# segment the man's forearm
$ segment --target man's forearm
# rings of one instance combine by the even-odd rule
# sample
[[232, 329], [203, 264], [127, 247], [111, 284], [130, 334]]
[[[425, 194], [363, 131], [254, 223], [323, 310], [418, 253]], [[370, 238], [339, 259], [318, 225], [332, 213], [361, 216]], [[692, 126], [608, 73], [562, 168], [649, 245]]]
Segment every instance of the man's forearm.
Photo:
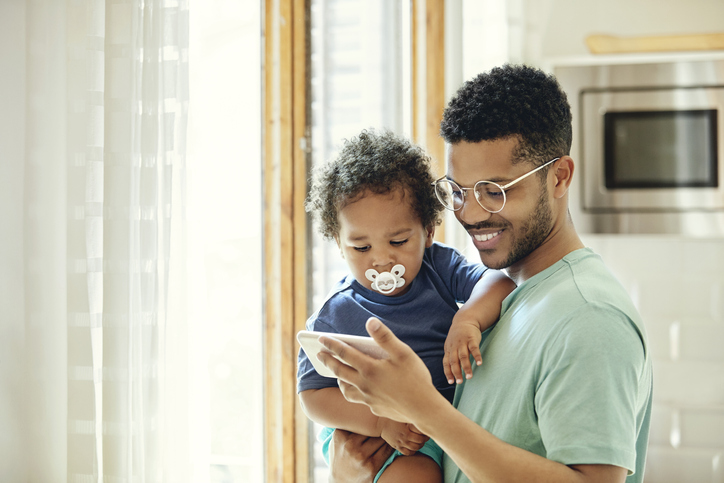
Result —
[[626, 469], [609, 465], [584, 465], [566, 466], [504, 442], [482, 428], [451, 406], [442, 397], [426, 402], [412, 421], [418, 428], [433, 439], [471, 481], [476, 483], [532, 481], [558, 483], [624, 482], [627, 474]]

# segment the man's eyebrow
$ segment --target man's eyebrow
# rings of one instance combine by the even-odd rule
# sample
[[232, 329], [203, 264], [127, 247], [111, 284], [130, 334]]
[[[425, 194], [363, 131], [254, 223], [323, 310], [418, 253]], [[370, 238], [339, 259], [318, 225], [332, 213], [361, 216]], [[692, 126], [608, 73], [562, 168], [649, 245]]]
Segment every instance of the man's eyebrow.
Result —
[[496, 178], [491, 178], [484, 181], [487, 181], [494, 182], [501, 185], [506, 184], [514, 179], [515, 178], [511, 178], [500, 177]]

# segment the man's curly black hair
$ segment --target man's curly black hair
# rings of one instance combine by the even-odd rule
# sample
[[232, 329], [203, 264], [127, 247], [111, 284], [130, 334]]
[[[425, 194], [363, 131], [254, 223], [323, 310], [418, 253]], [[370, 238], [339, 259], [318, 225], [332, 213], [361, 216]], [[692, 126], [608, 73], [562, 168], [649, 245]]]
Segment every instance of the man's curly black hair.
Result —
[[554, 77], [534, 67], [507, 64], [480, 75], [462, 85], [444, 111], [440, 132], [443, 138], [449, 143], [491, 141], [515, 136], [520, 140], [514, 156], [514, 163], [526, 160], [536, 165], [540, 165], [554, 158], [569, 154], [572, 140], [571, 112], [567, 97]]
[[421, 148], [387, 130], [379, 133], [372, 129], [361, 131], [358, 136], [344, 141], [342, 148], [337, 157], [313, 171], [309, 196], [305, 203], [306, 212], [311, 212], [319, 223], [319, 230], [326, 239], [336, 238], [339, 234], [338, 212], [349, 204], [357, 200], [366, 190], [382, 195], [402, 187], [404, 197], [411, 196], [411, 205], [424, 227], [428, 228], [439, 224], [441, 220], [440, 214], [443, 208], [436, 198], [432, 184], [431, 163], [430, 159]]

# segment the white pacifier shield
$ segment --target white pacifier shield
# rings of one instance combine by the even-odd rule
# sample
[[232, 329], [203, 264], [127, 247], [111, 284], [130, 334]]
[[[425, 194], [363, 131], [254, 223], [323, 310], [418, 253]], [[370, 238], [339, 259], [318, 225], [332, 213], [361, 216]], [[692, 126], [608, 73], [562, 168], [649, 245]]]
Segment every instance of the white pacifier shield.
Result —
[[391, 272], [385, 272], [379, 273], [374, 269], [370, 269], [365, 272], [366, 278], [372, 282], [371, 288], [384, 294], [388, 294], [395, 290], [396, 288], [404, 286], [405, 282], [403, 276], [405, 272], [404, 265], [398, 264], [392, 267]]

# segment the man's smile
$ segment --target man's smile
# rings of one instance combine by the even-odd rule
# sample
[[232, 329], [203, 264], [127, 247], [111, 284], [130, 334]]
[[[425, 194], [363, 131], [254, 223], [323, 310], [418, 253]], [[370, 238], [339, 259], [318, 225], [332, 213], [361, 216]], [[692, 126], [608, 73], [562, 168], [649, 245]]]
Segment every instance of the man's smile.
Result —
[[475, 238], [475, 240], [482, 242], [490, 240], [495, 237], [497, 237], [501, 232], [502, 234], [502, 230], [493, 233], [483, 234], [475, 234], [471, 235]]
[[507, 230], [504, 228], [487, 228], [487, 230], [475, 229], [467, 230], [472, 239], [472, 241], [477, 250], [484, 251], [492, 250], [498, 247], [503, 239], [502, 234]]

